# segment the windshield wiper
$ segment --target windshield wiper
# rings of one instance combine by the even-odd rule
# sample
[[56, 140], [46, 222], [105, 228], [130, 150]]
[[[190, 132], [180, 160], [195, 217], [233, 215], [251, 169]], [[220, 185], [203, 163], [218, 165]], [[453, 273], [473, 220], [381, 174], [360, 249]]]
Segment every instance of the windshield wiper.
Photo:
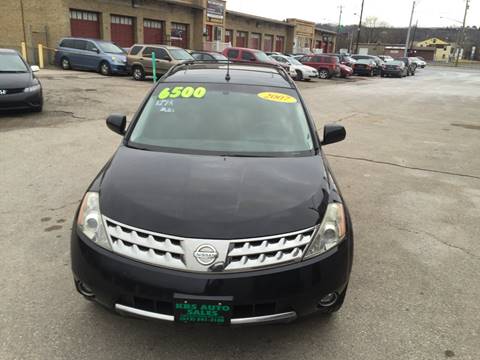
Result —
[[13, 70], [0, 70], [0, 73], [27, 73], [27, 71]]

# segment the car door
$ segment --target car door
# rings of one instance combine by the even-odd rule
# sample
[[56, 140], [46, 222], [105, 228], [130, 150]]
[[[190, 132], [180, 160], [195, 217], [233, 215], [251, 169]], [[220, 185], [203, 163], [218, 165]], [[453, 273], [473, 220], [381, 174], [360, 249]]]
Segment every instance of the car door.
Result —
[[152, 66], [152, 61], [151, 59], [154, 48], [152, 47], [145, 47], [142, 52], [141, 57], [140, 55], [139, 62], [141, 63], [146, 74], [150, 75], [153, 73]]
[[86, 41], [85, 51], [84, 58], [86, 68], [90, 69], [91, 70], [97, 70], [99, 66], [100, 60], [99, 51], [100, 51], [95, 43], [91, 41]]
[[85, 42], [82, 40], [72, 39], [71, 42], [70, 48], [68, 51], [68, 57], [70, 61], [71, 66], [74, 68], [80, 69], [84, 69], [83, 60], [83, 52], [85, 48]]
[[161, 74], [165, 74], [175, 63], [172, 58], [170, 54], [165, 49], [161, 48], [154, 48], [155, 56], [156, 54], [156, 59], [157, 73]]

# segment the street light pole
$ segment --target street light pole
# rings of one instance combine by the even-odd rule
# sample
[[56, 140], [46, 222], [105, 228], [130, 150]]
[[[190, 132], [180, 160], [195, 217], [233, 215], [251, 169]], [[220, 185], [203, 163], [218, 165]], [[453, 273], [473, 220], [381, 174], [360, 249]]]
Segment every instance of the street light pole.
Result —
[[355, 52], [357, 55], [359, 48], [360, 37], [361, 31], [362, 21], [364, 5], [364, 0], [362, 0], [361, 10], [359, 24], [357, 34], [357, 39], [356, 43]]
[[410, 38], [412, 23], [415, 9], [416, 1], [414, 0], [412, 6], [412, 10], [408, 29], [406, 42], [405, 44], [404, 57], [407, 57], [408, 55], [408, 50], [410, 43]]
[[467, 14], [469, 9], [469, 1], [471, 0], [466, 0], [466, 4], [463, 22], [461, 38], [461, 47], [457, 49], [457, 54], [456, 59], [455, 66], [458, 66], [459, 62], [460, 54], [460, 50], [463, 49], [465, 37], [465, 31]]

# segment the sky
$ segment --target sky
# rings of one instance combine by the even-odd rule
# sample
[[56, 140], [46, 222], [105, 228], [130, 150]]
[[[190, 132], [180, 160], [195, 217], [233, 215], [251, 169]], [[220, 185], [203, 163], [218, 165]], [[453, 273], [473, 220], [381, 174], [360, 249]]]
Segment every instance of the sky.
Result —
[[[297, 18], [312, 21], [318, 23], [333, 23], [338, 24], [339, 16], [339, 6], [343, 5], [342, 25], [358, 24], [361, 5], [361, 0], [297, 0], [293, 1], [281, 0], [227, 0], [227, 9], [280, 20], [288, 18]], [[461, 26], [465, 9], [465, 0], [417, 0], [417, 4], [413, 22], [418, 21], [418, 27], [434, 27]], [[387, 22], [390, 26], [401, 27], [408, 27], [412, 6], [412, 0], [365, 0], [363, 19], [369, 16], [376, 16], [381, 21]], [[480, 0], [471, 0], [467, 20], [467, 26], [480, 26]]]

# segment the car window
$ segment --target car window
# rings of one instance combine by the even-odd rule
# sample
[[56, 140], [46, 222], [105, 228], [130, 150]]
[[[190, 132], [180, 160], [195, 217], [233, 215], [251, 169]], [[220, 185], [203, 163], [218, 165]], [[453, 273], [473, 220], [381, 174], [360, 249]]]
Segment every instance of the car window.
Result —
[[254, 56], [255, 56], [257, 60], [264, 62], [271, 62], [271, 61], [267, 55], [262, 51], [255, 51]]
[[154, 48], [155, 55], [157, 59], [171, 59], [170, 55], [168, 53], [165, 49], [161, 48]]
[[204, 55], [201, 53], [193, 53], [191, 54], [194, 59], [197, 60], [204, 60]]
[[28, 72], [28, 70], [24, 62], [17, 53], [4, 53], [0, 54], [0, 73], [17, 72]]
[[92, 51], [92, 52], [97, 50], [97, 48], [95, 44], [89, 41], [87, 41], [86, 44], [86, 50], [91, 51]]
[[242, 51], [242, 59], [244, 60], [251, 61], [255, 61], [256, 59], [255, 57], [251, 52], [247, 51]]
[[238, 58], [239, 54], [239, 50], [231, 49], [229, 51], [228, 49], [227, 56], [229, 58], [234, 59]]
[[142, 55], [146, 57], [150, 57], [153, 51], [153, 48], [151, 47], [145, 47], [142, 53]]
[[212, 53], [214, 54], [210, 54], [210, 56], [213, 56], [211, 57], [217, 60], [221, 60], [225, 61], [228, 60], [227, 57], [226, 57], [222, 54], [216, 53]]
[[73, 48], [80, 50], [85, 50], [86, 48], [86, 41], [82, 40], [73, 40]]
[[323, 59], [324, 58], [320, 56], [316, 56], [311, 59], [313, 60], [311, 61], [320, 63], [324, 62]]
[[130, 53], [129, 54], [134, 56], [138, 54], [141, 50], [144, 47], [142, 46], [134, 46], [130, 49]]
[[69, 48], [73, 48], [73, 40], [69, 39], [65, 39], [61, 41], [60, 46], [61, 47]]
[[131, 146], [161, 151], [167, 151], [197, 153], [213, 153], [225, 155], [264, 156], [290, 156], [311, 155], [313, 151], [313, 142], [305, 111], [295, 90], [286, 88], [282, 89], [260, 86], [251, 86], [232, 84], [223, 84], [193, 85], [165, 83], [158, 86], [148, 101], [135, 124], [128, 143]]

